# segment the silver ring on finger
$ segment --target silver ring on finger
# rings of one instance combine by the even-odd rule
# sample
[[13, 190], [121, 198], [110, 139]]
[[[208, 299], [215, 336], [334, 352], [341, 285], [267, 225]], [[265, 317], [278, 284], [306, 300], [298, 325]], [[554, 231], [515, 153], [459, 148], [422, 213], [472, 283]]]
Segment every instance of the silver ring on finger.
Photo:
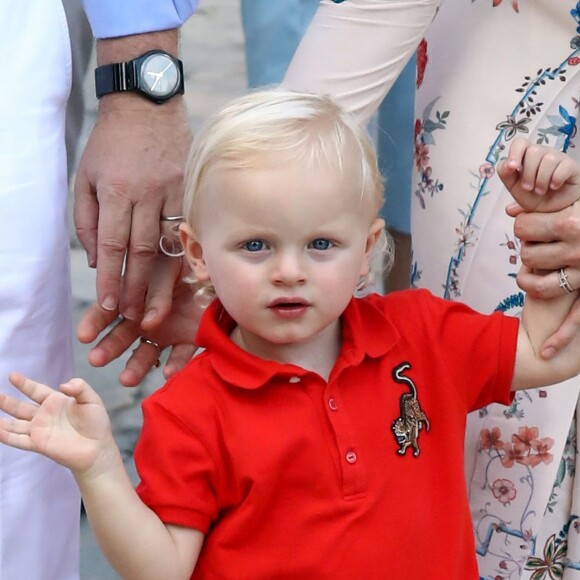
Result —
[[558, 270], [557, 274], [559, 286], [567, 293], [573, 293], [575, 290], [570, 284], [568, 280], [568, 276], [566, 272], [564, 267]]

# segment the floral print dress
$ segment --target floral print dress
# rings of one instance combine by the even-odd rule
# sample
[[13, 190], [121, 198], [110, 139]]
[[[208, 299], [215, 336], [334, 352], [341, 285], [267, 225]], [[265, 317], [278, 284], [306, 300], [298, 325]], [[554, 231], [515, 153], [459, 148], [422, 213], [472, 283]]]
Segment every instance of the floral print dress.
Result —
[[[580, 4], [570, 0], [445, 0], [419, 49], [416, 103], [414, 173], [412, 193], [412, 228], [414, 245], [413, 286], [424, 287], [451, 299], [459, 299], [484, 312], [498, 310], [518, 315], [524, 298], [514, 279], [520, 264], [518, 240], [514, 238], [512, 221], [503, 210], [511, 198], [496, 175], [497, 162], [505, 156], [513, 138], [519, 136], [556, 147], [578, 158], [580, 149], [575, 147], [580, 89]], [[574, 479], [577, 453], [576, 424], [580, 379], [571, 380], [558, 387], [519, 392], [510, 408], [493, 405], [469, 416], [466, 446], [466, 471], [481, 578], [497, 579], [531, 579], [580, 578], [580, 478]]]

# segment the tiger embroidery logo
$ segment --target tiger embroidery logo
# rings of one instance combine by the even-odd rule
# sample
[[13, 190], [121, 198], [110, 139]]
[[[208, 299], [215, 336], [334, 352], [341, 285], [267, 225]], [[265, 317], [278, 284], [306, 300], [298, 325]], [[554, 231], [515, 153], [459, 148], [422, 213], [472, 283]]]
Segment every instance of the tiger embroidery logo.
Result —
[[420, 405], [417, 396], [417, 388], [410, 378], [402, 374], [406, 370], [411, 368], [410, 363], [404, 362], [393, 369], [392, 374], [394, 381], [401, 384], [406, 384], [411, 392], [402, 394], [400, 401], [400, 411], [401, 415], [392, 424], [392, 429], [399, 447], [397, 451], [400, 455], [404, 455], [408, 447], [412, 447], [414, 457], [420, 456], [420, 449], [418, 443], [419, 432], [424, 426], [428, 432], [430, 428], [430, 422]]

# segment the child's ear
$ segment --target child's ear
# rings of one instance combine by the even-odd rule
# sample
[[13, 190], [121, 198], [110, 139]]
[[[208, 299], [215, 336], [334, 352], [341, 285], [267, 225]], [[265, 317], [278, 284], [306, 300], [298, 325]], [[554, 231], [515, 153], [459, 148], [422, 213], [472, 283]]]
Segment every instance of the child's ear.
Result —
[[384, 219], [376, 218], [372, 223], [368, 231], [364, 259], [361, 268], [360, 276], [367, 276], [369, 273], [372, 253], [383, 232], [385, 225]]
[[206, 263], [203, 257], [203, 249], [190, 225], [184, 222], [180, 224], [179, 231], [180, 240], [184, 250], [186, 258], [192, 270], [193, 275], [196, 280], [202, 282], [209, 280], [209, 276]]

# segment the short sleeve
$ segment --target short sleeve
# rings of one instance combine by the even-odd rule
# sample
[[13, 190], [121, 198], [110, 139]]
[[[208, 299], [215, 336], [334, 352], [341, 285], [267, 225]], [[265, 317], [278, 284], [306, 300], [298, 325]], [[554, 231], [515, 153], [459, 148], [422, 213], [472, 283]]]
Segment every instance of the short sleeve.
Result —
[[519, 319], [499, 313], [482, 314], [461, 303], [445, 300], [435, 297], [425, 290], [413, 290], [399, 293], [399, 297], [394, 297], [393, 302], [385, 301], [385, 310], [394, 321], [402, 336], [416, 345], [431, 360], [429, 364], [442, 368], [449, 387], [456, 389], [458, 396], [463, 399], [466, 411], [472, 411], [493, 402], [510, 404], [513, 398], [511, 388], [516, 356]]
[[178, 417], [164, 406], [155, 396], [143, 402], [144, 422], [142, 432], [135, 450], [135, 461], [140, 480], [137, 491], [143, 502], [151, 508], [165, 523], [194, 528], [206, 534], [211, 522], [216, 518], [218, 512], [216, 487], [218, 478], [216, 466], [206, 447], [193, 430]]

